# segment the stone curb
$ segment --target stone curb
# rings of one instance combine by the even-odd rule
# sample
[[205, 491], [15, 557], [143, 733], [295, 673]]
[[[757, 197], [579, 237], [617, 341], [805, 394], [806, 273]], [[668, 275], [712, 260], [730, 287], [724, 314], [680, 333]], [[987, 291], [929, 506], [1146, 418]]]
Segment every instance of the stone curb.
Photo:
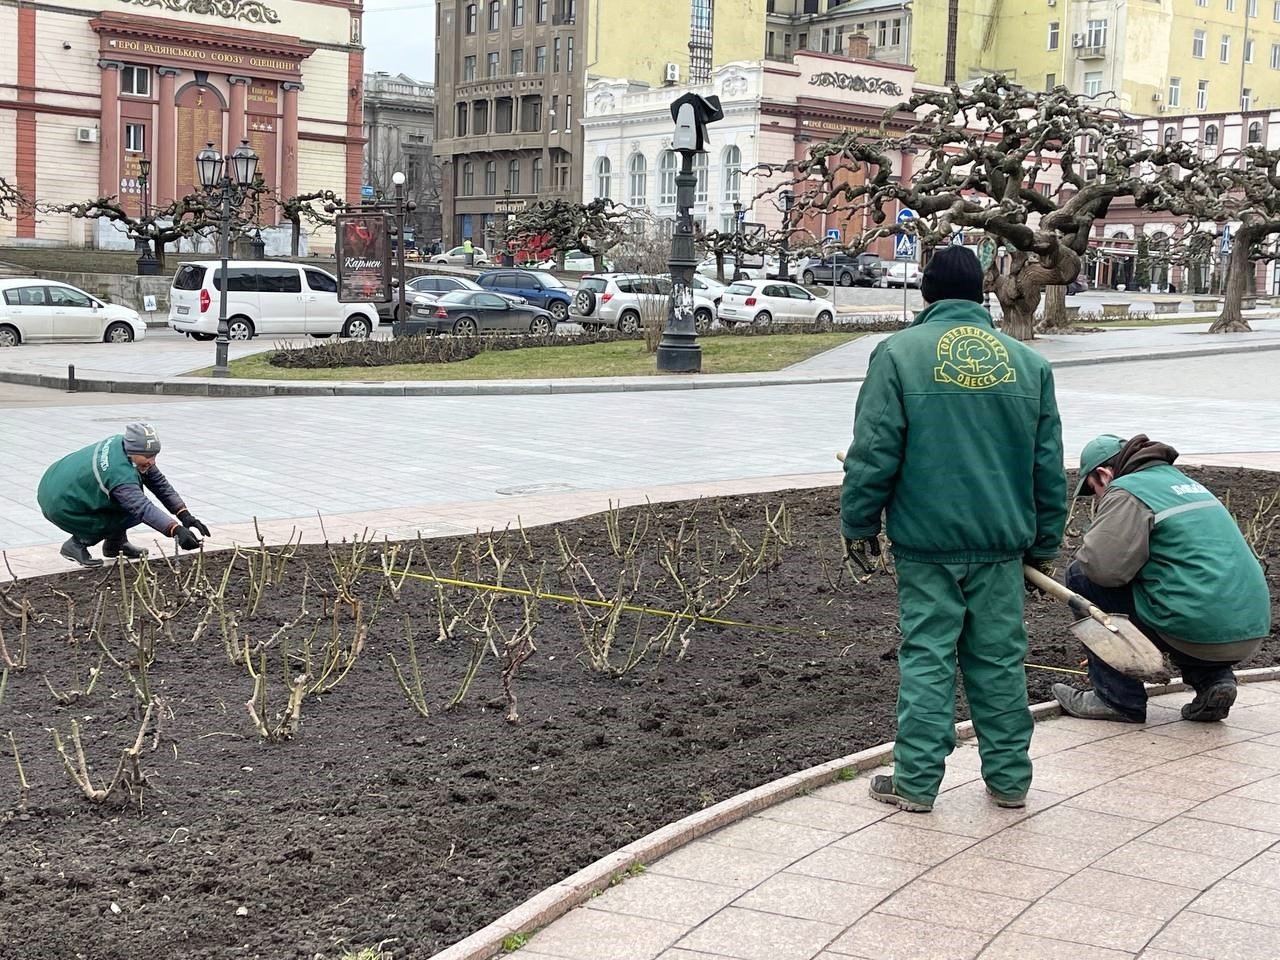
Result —
[[[706, 375], [693, 378], [614, 378], [606, 380], [565, 380], [487, 383], [472, 381], [446, 381], [413, 383], [341, 381], [319, 382], [235, 380], [216, 380], [212, 378], [178, 378], [147, 380], [114, 380], [77, 376], [76, 382], [79, 392], [233, 398], [328, 396], [468, 396], [548, 395], [645, 392], [858, 383], [865, 379], [864, 375], [787, 375], [746, 378], [736, 374]], [[1054, 369], [1151, 360], [1178, 359], [1280, 350], [1280, 341], [1215, 348], [1172, 349], [1145, 354], [1122, 353], [1063, 358], [1048, 361]], [[0, 369], [0, 382], [67, 391], [68, 377]]]
[[[531, 934], [611, 886], [617, 877], [636, 866], [647, 864], [700, 837], [810, 790], [834, 782], [842, 770], [851, 769], [860, 772], [880, 766], [892, 757], [893, 741], [783, 777], [752, 789], [658, 829], [604, 857], [522, 903], [472, 935], [431, 956], [428, 960], [488, 960], [502, 953], [504, 939], [514, 934]], [[1280, 680], [1280, 666], [1239, 671], [1236, 678], [1242, 683]], [[1057, 716], [1062, 712], [1056, 700], [1032, 705], [1030, 711], [1037, 722]], [[1163, 685], [1146, 685], [1150, 697], [1187, 689], [1179, 678]], [[955, 725], [958, 739], [970, 739], [974, 737], [973, 723], [966, 721]]]

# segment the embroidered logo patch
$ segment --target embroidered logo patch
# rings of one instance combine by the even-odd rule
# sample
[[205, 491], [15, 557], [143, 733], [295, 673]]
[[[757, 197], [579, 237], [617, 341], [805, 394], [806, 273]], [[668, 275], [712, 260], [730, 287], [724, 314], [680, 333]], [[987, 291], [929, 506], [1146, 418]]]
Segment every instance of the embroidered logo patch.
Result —
[[991, 332], [976, 326], [960, 326], [949, 330], [940, 338], [937, 348], [938, 365], [934, 372], [936, 382], [953, 384], [968, 389], [979, 390], [989, 388], [998, 384], [1016, 382], [1016, 371], [1010, 364], [1007, 350]]

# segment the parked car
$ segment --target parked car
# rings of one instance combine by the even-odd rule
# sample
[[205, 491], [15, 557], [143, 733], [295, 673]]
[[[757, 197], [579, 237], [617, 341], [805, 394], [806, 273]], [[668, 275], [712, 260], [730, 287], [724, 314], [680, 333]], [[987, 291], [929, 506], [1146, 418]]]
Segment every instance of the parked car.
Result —
[[[598, 274], [582, 278], [574, 296], [569, 319], [590, 330], [612, 327], [627, 335], [639, 330], [646, 315], [665, 314], [672, 289], [670, 276], [651, 276], [636, 274]], [[695, 325], [700, 333], [710, 328], [716, 317], [716, 303], [694, 290]]]
[[[596, 268], [594, 255], [583, 251], [573, 251], [565, 255], [563, 272], [589, 273], [594, 272]], [[556, 261], [554, 257], [529, 265], [535, 269], [542, 270], [552, 270], [556, 268]], [[604, 265], [606, 270], [611, 269], [610, 264], [606, 261]]]
[[[417, 297], [426, 296], [433, 300], [444, 293], [460, 289], [481, 289], [479, 285], [469, 277], [434, 275], [419, 275], [406, 280], [406, 304], [410, 313], [414, 301]], [[376, 304], [380, 320], [385, 324], [394, 321], [398, 298]]]
[[137, 311], [124, 306], [108, 303], [68, 284], [35, 278], [6, 278], [0, 281], [0, 347], [16, 346], [29, 341], [59, 341], [82, 340], [121, 343], [144, 339], [146, 328]]
[[557, 322], [549, 312], [532, 304], [514, 302], [509, 298], [490, 291], [459, 290], [444, 294], [433, 303], [418, 302], [408, 323], [408, 333], [450, 333], [460, 336], [470, 336], [487, 332], [525, 332], [537, 335], [554, 333]]
[[548, 272], [519, 269], [503, 269], [483, 273], [477, 279], [477, 284], [483, 289], [519, 298], [550, 313], [558, 324], [568, 317], [572, 292], [561, 280]]
[[[778, 260], [771, 258], [767, 258], [762, 266], [744, 266], [741, 271], [748, 279], [764, 279], [768, 273], [777, 271], [779, 267]], [[709, 256], [699, 263], [695, 269], [696, 273], [712, 278], [717, 278], [717, 271], [716, 260], [714, 256]], [[735, 275], [736, 259], [733, 255], [726, 255], [723, 260], [725, 279], [731, 281]]]
[[[230, 261], [228, 265], [227, 292], [228, 335], [231, 340], [247, 340], [258, 335], [331, 337], [336, 334], [355, 339], [366, 339], [379, 326], [379, 314], [373, 303], [339, 303], [337, 296], [337, 282], [333, 275], [319, 268], [280, 261]], [[171, 288], [169, 327], [200, 340], [213, 340], [218, 328], [221, 271], [219, 261], [199, 261], [182, 264], [176, 272]]]
[[721, 298], [728, 285], [717, 280], [713, 277], [708, 277], [695, 272], [693, 276], [692, 285], [696, 295], [700, 295], [710, 300], [718, 306]]
[[[430, 257], [430, 263], [454, 265], [466, 265], [466, 258], [463, 246], [457, 246]], [[473, 251], [473, 262], [477, 265], [489, 263], [488, 253], [476, 246]]]
[[799, 271], [803, 283], [810, 286], [817, 284], [849, 286], [872, 286], [884, 272], [884, 263], [874, 254], [864, 253], [854, 256], [838, 252], [824, 257], [810, 258], [802, 262]]
[[889, 264], [885, 272], [878, 281], [877, 285], [884, 288], [893, 287], [920, 287], [921, 270], [918, 264], [910, 261], [896, 261]]
[[831, 301], [816, 297], [797, 284], [777, 281], [745, 280], [736, 282], [728, 287], [720, 303], [719, 318], [723, 325], [731, 327], [739, 323], [766, 325], [773, 323], [833, 323], [834, 309]]

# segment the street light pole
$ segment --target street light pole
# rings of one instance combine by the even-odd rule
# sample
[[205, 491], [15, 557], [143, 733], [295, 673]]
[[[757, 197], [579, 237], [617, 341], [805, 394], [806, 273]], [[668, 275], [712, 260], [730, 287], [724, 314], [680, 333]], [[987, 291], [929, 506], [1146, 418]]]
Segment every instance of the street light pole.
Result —
[[397, 320], [400, 336], [405, 335], [407, 328], [405, 254], [406, 256], [404, 186], [406, 177], [402, 171], [395, 171], [392, 177], [394, 192], [396, 227], [398, 240], [397, 247], [398, 295]]
[[[152, 233], [149, 219], [149, 177], [151, 166], [150, 158], [143, 156], [139, 161], [139, 169], [138, 184], [140, 193], [141, 215], [143, 225], [147, 228], [148, 234]], [[137, 274], [141, 276], [148, 276], [157, 275], [159, 271], [158, 258], [152, 254], [151, 244], [154, 240], [150, 237], [142, 239], [142, 250], [137, 262]]]
[[742, 254], [743, 216], [743, 204], [736, 199], [733, 203], [734, 217], [734, 268], [731, 275], [731, 281], [736, 282], [740, 277]]
[[791, 190], [784, 190], [782, 194], [783, 206], [782, 236], [780, 241], [778, 279], [786, 281], [790, 279], [789, 268], [789, 238], [791, 222], [791, 214], [794, 202], [794, 196]]

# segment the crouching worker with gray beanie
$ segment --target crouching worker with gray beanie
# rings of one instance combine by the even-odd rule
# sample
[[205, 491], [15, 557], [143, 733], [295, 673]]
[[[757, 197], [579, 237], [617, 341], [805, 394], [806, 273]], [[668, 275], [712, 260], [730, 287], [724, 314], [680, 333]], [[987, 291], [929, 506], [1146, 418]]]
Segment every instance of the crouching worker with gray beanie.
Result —
[[[143, 523], [165, 536], [174, 538], [183, 549], [197, 549], [201, 543], [194, 530], [207, 537], [210, 532], [206, 525], [192, 515], [170, 483], [155, 465], [161, 444], [154, 428], [145, 422], [130, 423], [123, 434], [117, 434], [63, 457], [47, 469], [39, 484], [37, 498], [45, 518], [70, 535], [59, 551], [63, 556], [86, 567], [102, 566], [103, 561], [90, 555], [88, 548], [102, 541], [104, 558], [145, 558], [147, 551], [127, 542], [127, 529]], [[165, 509], [156, 506], [146, 495], [144, 488], [156, 496]]]

